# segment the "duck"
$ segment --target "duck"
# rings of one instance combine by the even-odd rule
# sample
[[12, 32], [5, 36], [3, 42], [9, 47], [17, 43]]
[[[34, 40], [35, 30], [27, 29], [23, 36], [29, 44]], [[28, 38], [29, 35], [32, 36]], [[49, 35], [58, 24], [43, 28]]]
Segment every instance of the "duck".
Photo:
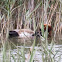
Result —
[[34, 32], [35, 33], [33, 30], [29, 29], [17, 29], [9, 31], [9, 38], [17, 37], [20, 38], [25, 38], [23, 39], [28, 38], [28, 39], [31, 38], [31, 40], [34, 36]]
[[25, 42], [25, 45], [31, 46], [33, 42], [35, 39], [35, 31], [34, 31], [30, 29], [13, 29], [15, 30], [10, 30], [9, 33], [9, 38], [8, 36], [9, 41], [10, 41], [17, 45], [17, 44], [20, 45], [24, 45]]
[[[36, 43], [37, 45], [40, 41], [40, 36], [42, 41], [44, 38], [42, 37], [42, 33], [40, 31], [42, 30], [40, 29], [38, 33], [36, 30], [34, 31], [30, 29], [16, 29], [14, 30], [9, 31], [9, 40], [13, 41], [11, 42], [19, 43], [17, 42], [24, 43], [25, 41], [26, 46], [29, 42], [29, 44], [33, 42], [35, 39]], [[39, 32], [40, 32], [40, 33], [39, 34]], [[27, 42], [28, 42], [28, 43], [27, 44]]]
[[[52, 35], [52, 27], [49, 23], [48, 25], [48, 37], [51, 37]], [[44, 24], [44, 33], [46, 31], [47, 25], [48, 24]]]
[[[35, 32], [35, 36], [39, 37], [43, 36], [42, 33], [42, 29], [39, 25]], [[48, 24], [48, 37], [51, 37], [52, 35], [52, 26]], [[45, 33], [47, 26], [47, 24], [44, 24], [44, 33]]]
[[[42, 36], [42, 31], [40, 27], [39, 27], [34, 31], [30, 29], [20, 29], [10, 30], [9, 33], [9, 38], [16, 37], [22, 38], [27, 39], [25, 38], [29, 39], [33, 39], [35, 36], [38, 37]], [[52, 37], [51, 36], [52, 29], [51, 25], [48, 25], [48, 36]], [[46, 31], [47, 24], [44, 24], [44, 31]]]

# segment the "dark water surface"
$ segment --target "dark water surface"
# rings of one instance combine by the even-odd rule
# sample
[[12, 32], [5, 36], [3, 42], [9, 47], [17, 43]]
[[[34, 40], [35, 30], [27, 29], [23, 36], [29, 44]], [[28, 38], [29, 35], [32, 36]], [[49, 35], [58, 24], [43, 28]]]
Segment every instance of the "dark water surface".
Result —
[[[12, 39], [9, 39], [9, 41], [11, 43], [11, 45], [9, 44], [11, 46], [11, 54], [13, 54], [15, 56], [16, 59], [16, 62], [17, 62], [17, 52], [18, 50], [16, 49], [18, 48], [22, 50], [23, 47], [24, 47], [25, 44], [25, 50], [24, 51], [25, 51], [25, 59], [26, 61], [25, 62], [28, 62], [29, 51], [30, 52], [30, 50], [32, 47], [34, 40], [31, 39], [31, 40], [28, 39], [27, 41], [26, 39], [17, 39], [17, 38], [12, 38]], [[62, 62], [62, 36], [58, 37], [55, 38], [55, 43], [52, 50], [54, 52], [54, 54], [56, 54], [56, 56], [55, 56], [55, 62], [57, 62], [59, 60], [59, 57], [60, 57], [60, 61], [59, 62]], [[41, 47], [41, 44], [42, 42], [39, 42], [40, 41], [39, 39], [36, 40], [36, 45], [35, 45], [35, 49], [37, 49], [35, 53], [35, 56], [34, 56], [34, 62], [42, 62], [42, 53], [44, 53], [42, 51], [43, 48]], [[0, 43], [0, 62], [2, 62], [2, 48], [1, 48], [1, 43]], [[50, 49], [51, 48], [51, 42], [50, 41], [53, 41], [51, 39], [49, 39], [49, 45], [48, 45], [48, 49]], [[14, 62], [13, 58], [11, 57], [11, 62]], [[17, 46], [14, 48], [13, 44]], [[59, 52], [56, 54], [57, 51]], [[22, 58], [21, 56], [20, 58]], [[21, 54], [21, 52], [20, 53]], [[52, 56], [53, 57], [53, 55]], [[17, 47], [17, 48], [16, 47]], [[7, 53], [8, 53], [8, 52]]]

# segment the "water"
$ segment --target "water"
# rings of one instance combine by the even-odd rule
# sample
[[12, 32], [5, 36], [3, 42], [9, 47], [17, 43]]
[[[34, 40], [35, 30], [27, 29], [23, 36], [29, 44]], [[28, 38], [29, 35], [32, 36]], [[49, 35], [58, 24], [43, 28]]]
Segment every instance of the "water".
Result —
[[[57, 62], [57, 61], [62, 62], [62, 45], [54, 45], [54, 47], [52, 51], [53, 51], [54, 55], [51, 56], [54, 57], [54, 55], [55, 55], [55, 62]], [[41, 51], [42, 48], [41, 47], [38, 47], [36, 46], [35, 49], [37, 49], [37, 51], [35, 52], [35, 55], [34, 55], [34, 62], [42, 62], [42, 53], [44, 53]], [[28, 47], [28, 46], [25, 46], [25, 59], [26, 59], [25, 62], [27, 62], [29, 57], [30, 57], [29, 49], [33, 47]], [[14, 55], [17, 62], [17, 49], [13, 49], [13, 50], [11, 50], [11, 54], [13, 54]], [[11, 62], [14, 62], [13, 58], [11, 57]], [[18, 48], [21, 49], [21, 47], [23, 47], [23, 46], [17, 46]], [[1, 54], [0, 54], [0, 58], [2, 58]], [[21, 55], [21, 52], [18, 53]], [[50, 49], [50, 45], [48, 47]], [[56, 52], [59, 52], [56, 54]], [[59, 58], [60, 58], [60, 61], [59, 61]], [[22, 58], [22, 57], [19, 57]], [[55, 54], [56, 54], [56, 55]]]
[[[18, 59], [17, 58], [18, 58], [18, 56], [17, 53], [19, 53], [20, 56], [20, 59], [22, 59], [22, 56], [21, 55], [23, 54], [20, 51], [23, 51], [24, 43], [25, 43], [25, 49], [24, 49], [24, 53], [25, 53], [25, 62], [28, 62], [30, 57], [30, 52], [32, 50], [32, 44], [33, 44], [33, 41], [32, 42], [31, 41], [23, 40], [23, 39], [11, 39], [11, 41], [13, 41], [14, 44], [17, 45], [14, 49], [14, 46], [12, 44], [10, 45], [11, 46], [11, 49], [10, 52], [11, 52], [11, 62], [14, 62], [14, 59], [13, 59], [12, 54], [15, 57], [16, 62], [19, 62], [17, 61]], [[52, 46], [51, 45], [52, 45], [51, 43], [47, 46], [49, 51], [50, 50], [51, 52], [47, 51], [48, 52], [48, 55], [50, 59], [49, 53], [51, 55], [51, 58], [54, 58], [54, 62], [60, 61], [59, 62], [62, 62], [62, 40], [60, 40], [60, 41], [57, 39], [56, 40], [60, 42], [55, 42], [56, 44], [53, 45], [53, 48], [51, 49]], [[35, 48], [34, 48], [36, 50], [34, 54], [34, 60], [33, 60], [34, 62], [42, 62], [43, 60], [42, 60], [42, 54], [46, 54], [44, 53], [44, 50], [40, 42], [38, 42], [38, 44], [35, 46]], [[4, 57], [2, 56], [2, 48], [0, 48], [0, 62], [3, 62], [2, 59]], [[6, 51], [7, 54], [9, 54], [8, 50]], [[20, 50], [19, 52], [18, 49]], [[49, 62], [49, 61], [46, 61]], [[23, 41], [21, 42], [21, 41]], [[18, 45], [17, 44], [18, 43]], [[16, 47], [18, 47], [16, 48]], [[17, 48], [19, 48], [17, 49]], [[44, 55], [44, 56], [46, 56]], [[17, 41], [18, 41], [18, 42]], [[46, 49], [47, 50], [47, 49]]]

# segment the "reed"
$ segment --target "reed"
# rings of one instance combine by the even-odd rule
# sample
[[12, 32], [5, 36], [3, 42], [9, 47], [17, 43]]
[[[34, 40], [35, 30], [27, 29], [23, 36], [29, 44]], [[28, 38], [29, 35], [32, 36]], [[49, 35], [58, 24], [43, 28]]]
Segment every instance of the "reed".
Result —
[[[36, 29], [37, 27], [38, 29], [38, 25], [40, 26], [42, 30], [42, 34], [45, 40], [41, 40], [41, 45], [42, 49], [41, 47], [42, 51], [41, 49], [42, 57], [42, 61], [45, 62], [55, 62], [55, 57], [57, 54], [59, 50], [57, 52], [53, 51], [55, 52], [51, 51], [54, 49], [55, 50], [54, 44], [54, 40], [50, 40], [51, 42], [50, 49], [48, 48], [49, 44], [48, 39], [48, 24], [50, 24], [53, 28], [54, 34], [58, 33], [57, 32], [57, 30], [59, 31], [59, 30], [55, 24], [58, 24], [58, 27], [60, 28], [59, 24], [61, 21], [62, 8], [61, 5], [62, 1], [60, 0], [61, 1], [56, 0], [52, 1], [54, 0], [41, 0], [43, 1], [39, 0], [38, 1], [32, 0], [33, 1], [29, 0], [28, 1], [26, 0], [1, 0], [0, 3], [0, 35], [1, 33], [0, 37], [2, 45], [2, 52], [1, 50], [2, 54], [2, 62], [12, 62], [12, 60], [15, 62], [25, 62], [25, 43], [24, 46], [22, 48], [16, 47], [19, 45], [15, 45], [15, 44], [11, 42], [9, 44], [8, 38], [9, 34], [9, 30], [18, 29], [29, 28], [35, 31]], [[32, 52], [31, 50], [29, 54], [30, 56], [28, 61], [30, 62], [33, 62], [34, 60], [35, 53], [37, 50], [36, 48], [35, 50], [35, 45], [36, 41], [34, 39], [32, 47]], [[10, 45], [11, 43], [13, 47], [17, 49], [16, 54], [12, 54], [11, 51], [12, 50]], [[44, 33], [44, 23], [45, 23], [47, 24], [46, 33]], [[59, 13], [59, 19], [55, 14], [55, 13], [59, 12], [57, 13]], [[60, 60], [61, 56], [59, 56], [59, 60], [58, 61]], [[32, 4], [32, 8], [31, 6]], [[38, 45], [37, 47], [39, 47]], [[55, 28], [56, 27], [56, 30]]]

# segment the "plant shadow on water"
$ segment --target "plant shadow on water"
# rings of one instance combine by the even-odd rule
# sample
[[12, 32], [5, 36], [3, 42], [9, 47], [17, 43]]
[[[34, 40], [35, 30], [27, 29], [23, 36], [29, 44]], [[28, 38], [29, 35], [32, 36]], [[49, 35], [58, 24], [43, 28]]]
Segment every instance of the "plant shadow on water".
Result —
[[15, 37], [17, 38], [13, 37], [15, 38], [11, 38], [10, 37], [9, 42], [13, 42], [15, 45], [24, 46], [24, 42], [25, 44], [25, 46], [32, 46], [32, 45], [35, 39], [35, 46], [41, 45], [41, 41], [40, 37], [36, 37], [33, 39], [25, 39], [19, 38]]
[[[41, 41], [40, 38], [36, 38], [36, 40], [35, 40], [35, 47], [34, 48], [36, 51], [33, 61], [34, 60], [34, 62], [38, 61], [37, 62], [40, 62], [44, 60], [46, 60], [46, 58], [47, 58], [47, 60], [49, 60], [51, 62], [53, 61], [49, 59], [53, 59], [55, 62], [59, 60], [59, 57], [61, 57], [62, 58], [62, 56], [60, 51], [62, 51], [62, 50], [59, 50], [59, 49], [62, 49], [61, 45], [62, 46], [62, 43], [61, 42], [58, 43], [58, 42], [56, 42], [57, 45], [54, 45], [51, 43], [51, 38], [48, 39], [49, 45], [48, 46], [46, 46], [45, 41]], [[32, 40], [31, 41], [25, 40], [24, 41], [21, 39], [18, 40], [18, 39], [15, 39], [15, 41], [13, 41], [14, 42], [14, 44], [18, 44], [17, 47], [19, 47], [20, 48], [24, 46], [24, 43], [25, 43], [25, 50], [24, 50], [25, 51], [25, 59], [27, 59], [30, 51], [31, 47], [34, 41]], [[45, 54], [46, 56], [50, 56], [48, 55], [50, 53], [51, 57], [49, 58], [49, 57], [47, 57], [43, 59], [41, 59], [43, 54]], [[56, 57], [58, 57], [58, 59], [56, 60]], [[55, 59], [53, 59], [54, 57]], [[46, 50], [43, 49], [46, 49]], [[17, 41], [15, 42], [15, 41]], [[51, 46], [51, 45], [53, 45]], [[47, 52], [45, 53], [45, 52]], [[50, 52], [48, 53], [48, 52]], [[60, 56], [58, 57], [58, 56]], [[13, 39], [14, 40], [14, 39]], [[58, 40], [57, 40], [58, 41]], [[25, 41], [25, 42], [24, 42]], [[58, 44], [59, 44], [59, 45]], [[46, 51], [47, 50], [47, 51]], [[46, 53], [47, 53], [47, 54]]]
[[[33, 43], [34, 43], [34, 40], [29, 40], [29, 39], [19, 39], [19, 38], [11, 38], [7, 40], [9, 41], [9, 43], [6, 43], [6, 47], [5, 48], [8, 48], [6, 49], [7, 51], [6, 52], [7, 53], [7, 56], [9, 54], [9, 55], [11, 59], [8, 60], [11, 60], [11, 62], [18, 62], [18, 61], [23, 61], [24, 60], [25, 62], [29, 62], [29, 60], [32, 60], [33, 59], [34, 62], [41, 62], [44, 61], [44, 62], [48, 60], [49, 62], [52, 62], [52, 61], [54, 62], [54, 61], [57, 62], [59, 59], [61, 60], [60, 58], [62, 58], [62, 53], [61, 52], [62, 52], [62, 47], [61, 46], [62, 46], [62, 43], [57, 42], [59, 45], [55, 45], [53, 44], [54, 42], [51, 43], [51, 38], [48, 39], [49, 44], [48, 45], [46, 45], [46, 40], [43, 41], [41, 41], [40, 38], [37, 38], [35, 39], [35, 45], [34, 45], [34, 49], [33, 49]], [[35, 53], [32, 53], [32, 50], [33, 50], [33, 52], [35, 52]], [[5, 58], [8, 59], [7, 57]], [[56, 39], [58, 41], [58, 39]], [[8, 51], [10, 51], [8, 52]], [[33, 55], [35, 55], [33, 56]], [[30, 59], [30, 58], [32, 58]], [[10, 52], [10, 53], [9, 53]], [[32, 56], [32, 57], [31, 56]], [[23, 58], [23, 59], [22, 58]], [[56, 60], [57, 59], [57, 60]], [[2, 61], [1, 62], [2, 62]]]

